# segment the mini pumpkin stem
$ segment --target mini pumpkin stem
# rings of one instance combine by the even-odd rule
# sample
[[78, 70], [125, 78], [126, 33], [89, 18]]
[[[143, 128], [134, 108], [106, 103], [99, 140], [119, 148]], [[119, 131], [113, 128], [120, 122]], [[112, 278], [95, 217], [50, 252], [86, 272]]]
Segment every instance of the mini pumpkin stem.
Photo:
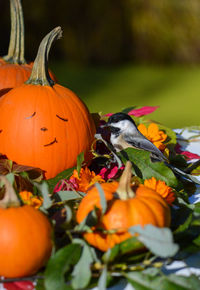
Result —
[[32, 84], [46, 86], [53, 86], [55, 83], [51, 78], [48, 71], [48, 57], [50, 49], [54, 41], [62, 37], [62, 31], [61, 27], [55, 27], [50, 33], [45, 36], [40, 44], [36, 58], [33, 65], [32, 72], [30, 77], [26, 82], [26, 84]]
[[2, 58], [9, 63], [20, 64], [25, 64], [26, 62], [24, 56], [24, 23], [22, 7], [21, 2], [20, 0], [10, 0], [11, 26], [10, 41], [9, 43], [8, 54]]
[[16, 207], [20, 206], [20, 202], [12, 186], [6, 177], [2, 175], [0, 175], [0, 183], [1, 181], [4, 185], [5, 187], [5, 193], [3, 199], [0, 200], [0, 208]]
[[123, 172], [119, 181], [119, 185], [116, 192], [121, 200], [126, 200], [135, 196], [135, 194], [131, 187], [132, 166], [131, 162], [127, 160], [124, 171]]

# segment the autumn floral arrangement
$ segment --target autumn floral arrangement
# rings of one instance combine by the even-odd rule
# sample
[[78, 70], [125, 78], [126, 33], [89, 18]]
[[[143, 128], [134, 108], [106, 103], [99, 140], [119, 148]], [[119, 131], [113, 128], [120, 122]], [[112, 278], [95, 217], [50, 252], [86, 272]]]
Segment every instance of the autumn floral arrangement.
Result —
[[[91, 289], [96, 286], [100, 289], [105, 289], [123, 281], [129, 282], [136, 289], [199, 289], [200, 283], [197, 276], [183, 277], [166, 273], [166, 266], [175, 260], [182, 261], [200, 251], [200, 211], [199, 203], [191, 204], [190, 197], [194, 195], [200, 184], [199, 179], [194, 175], [199, 175], [199, 164], [200, 156], [182, 149], [173, 130], [149, 119], [149, 115], [159, 107], [141, 106], [121, 110], [134, 120], [138, 130], [162, 152], [167, 161], [153, 161], [149, 152], [133, 148], [129, 148], [116, 152], [111, 143], [109, 133], [104, 126], [112, 114], [90, 114], [86, 106], [72, 91], [59, 85], [54, 75], [48, 69], [48, 54], [53, 42], [61, 36], [61, 28], [57, 27], [44, 37], [40, 45], [35, 62], [28, 66], [29, 74], [16, 85], [2, 83], [0, 102], [0, 266], [1, 283], [5, 289], [45, 289], [49, 290], [62, 289]], [[18, 74], [22, 64], [27, 68], [25, 61], [16, 60], [21, 54], [14, 49], [24, 46], [15, 45], [15, 41], [23, 40], [23, 22], [21, 4], [19, 0], [11, 0], [12, 27], [8, 56], [2, 58], [0, 64], [0, 74], [10, 69]], [[12, 75], [12, 78], [19, 80], [21, 78]], [[20, 39], [15, 36], [22, 34]]]

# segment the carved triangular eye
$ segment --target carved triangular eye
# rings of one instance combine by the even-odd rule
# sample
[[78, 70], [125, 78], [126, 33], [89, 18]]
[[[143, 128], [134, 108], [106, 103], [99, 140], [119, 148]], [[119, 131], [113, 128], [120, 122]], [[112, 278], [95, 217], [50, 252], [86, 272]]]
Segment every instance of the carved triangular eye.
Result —
[[63, 118], [58, 115], [55, 116], [57, 117], [61, 120], [67, 122], [69, 120], [67, 118]]

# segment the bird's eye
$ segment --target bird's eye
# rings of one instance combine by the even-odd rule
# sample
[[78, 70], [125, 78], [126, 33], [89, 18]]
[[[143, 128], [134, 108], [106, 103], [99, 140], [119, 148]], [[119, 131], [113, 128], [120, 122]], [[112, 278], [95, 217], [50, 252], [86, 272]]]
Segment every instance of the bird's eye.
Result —
[[114, 134], [119, 133], [120, 130], [121, 129], [116, 127], [110, 126], [110, 129], [111, 133], [116, 133]]

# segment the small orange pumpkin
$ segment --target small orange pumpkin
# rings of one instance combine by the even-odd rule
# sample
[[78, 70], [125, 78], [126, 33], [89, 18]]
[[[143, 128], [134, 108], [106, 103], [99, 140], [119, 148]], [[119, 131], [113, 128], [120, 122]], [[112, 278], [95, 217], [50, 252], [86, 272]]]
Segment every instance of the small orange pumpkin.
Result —
[[52, 228], [50, 223], [45, 215], [31, 206], [27, 205], [21, 206], [12, 187], [5, 176], [0, 176], [0, 180], [5, 184], [6, 192], [3, 200], [0, 201], [0, 237], [1, 235], [0, 244], [0, 275], [8, 278], [12, 278], [28, 276], [35, 274], [42, 266], [44, 266], [50, 256], [52, 249], [52, 241], [51, 237], [52, 233]]
[[[8, 50], [8, 54], [0, 59], [0, 97], [11, 89], [20, 85], [27, 81], [31, 74], [33, 63], [27, 64], [24, 55], [24, 24], [23, 13], [22, 9], [21, 0], [10, 0], [11, 22], [11, 26], [10, 41]], [[53, 73], [50, 70], [50, 74], [53, 80], [57, 82], [57, 80]]]
[[78, 154], [84, 151], [86, 159], [91, 158], [89, 153], [91, 145], [94, 139], [95, 127], [93, 120], [85, 104], [70, 90], [54, 82], [49, 76], [47, 64], [48, 54], [52, 43], [61, 36], [62, 32], [61, 28], [57, 27], [46, 36], [41, 43], [33, 68], [31, 76], [27, 82], [23, 85], [13, 89], [3, 96], [0, 100], [0, 152], [17, 163], [31, 166], [38, 167], [45, 171], [45, 176], [47, 179], [53, 177], [65, 169], [75, 166]]
[[[11, 22], [11, 28], [10, 41], [9, 45], [8, 54], [1, 59], [0, 72], [0, 90], [7, 91], [12, 88], [22, 84], [30, 77], [31, 71], [32, 66], [26, 63], [24, 56], [24, 25], [22, 8], [20, 0], [10, 0]], [[3, 94], [1, 91], [1, 95]]]
[[[84, 233], [84, 238], [92, 245], [100, 250], [105, 251], [117, 244], [131, 237], [131, 234], [128, 232], [128, 228], [135, 225], [139, 225], [143, 226], [149, 224], [159, 227], [168, 227], [170, 224], [170, 210], [164, 199], [155, 191], [141, 184], [137, 186], [130, 188], [131, 174], [131, 163], [128, 161], [119, 183], [115, 181], [110, 183], [102, 183], [101, 185], [104, 191], [108, 206], [106, 213], [102, 216], [100, 216], [98, 224], [93, 229], [93, 233]], [[87, 193], [87, 194], [82, 200], [77, 211], [76, 219], [78, 223], [81, 223], [88, 214], [96, 207], [101, 211], [100, 197], [96, 187], [92, 187]], [[105, 233], [97, 229], [99, 228], [109, 231], [117, 230], [115, 233]]]

